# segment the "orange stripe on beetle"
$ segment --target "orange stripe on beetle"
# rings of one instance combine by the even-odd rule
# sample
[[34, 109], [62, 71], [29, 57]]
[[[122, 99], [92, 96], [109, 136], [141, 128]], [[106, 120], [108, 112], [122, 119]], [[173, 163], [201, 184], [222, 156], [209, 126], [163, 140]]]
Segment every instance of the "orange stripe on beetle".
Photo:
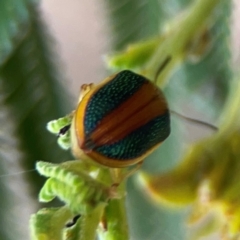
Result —
[[127, 70], [125, 70], [109, 78], [89, 91], [80, 102], [76, 110], [71, 131], [73, 147], [73, 153], [78, 156], [78, 150], [83, 152], [97, 162], [110, 167], [126, 167], [137, 163], [141, 161], [164, 141], [170, 135], [170, 116], [165, 98], [161, 90], [155, 85], [144, 77]]

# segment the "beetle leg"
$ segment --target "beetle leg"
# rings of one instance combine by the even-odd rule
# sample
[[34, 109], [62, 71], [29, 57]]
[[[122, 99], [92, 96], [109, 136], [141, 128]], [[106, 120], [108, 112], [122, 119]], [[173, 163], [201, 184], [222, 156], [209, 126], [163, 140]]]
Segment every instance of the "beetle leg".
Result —
[[122, 181], [124, 179], [122, 178], [124, 169], [118, 168], [110, 168], [110, 173], [112, 178], [113, 184], [114, 185], [118, 186]]
[[143, 163], [143, 161], [140, 162], [139, 162], [135, 165], [134, 166], [134, 167], [129, 170], [123, 177], [123, 179], [126, 179], [132, 175], [141, 168], [141, 167]]
[[137, 171], [139, 170], [143, 163], [143, 161], [140, 162], [138, 162], [135, 166], [134, 164], [133, 168], [129, 169], [128, 170], [123, 172], [123, 169], [121, 168], [116, 168], [110, 169], [113, 181], [113, 185], [116, 186], [117, 186], [123, 181], [132, 175]]

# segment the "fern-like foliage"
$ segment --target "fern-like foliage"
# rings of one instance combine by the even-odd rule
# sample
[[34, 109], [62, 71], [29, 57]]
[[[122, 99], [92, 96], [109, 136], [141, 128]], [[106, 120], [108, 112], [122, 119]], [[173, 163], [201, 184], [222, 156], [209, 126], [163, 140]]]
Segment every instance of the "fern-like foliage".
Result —
[[232, 6], [231, 1], [221, 1], [220, 5], [213, 14], [212, 18], [209, 22], [208, 30], [209, 32], [209, 50], [205, 56], [196, 63], [188, 61], [183, 65], [183, 75], [181, 78], [183, 85], [188, 92], [185, 94], [190, 94], [191, 98], [194, 98], [195, 104], [199, 109], [212, 117], [217, 118], [220, 114], [223, 108], [222, 107], [228, 96], [229, 92], [229, 88], [231, 84], [231, 80], [233, 77], [231, 65], [230, 26], [230, 21]]
[[109, 46], [112, 46], [112, 50], [120, 50], [128, 44], [150, 36], [156, 35], [156, 34], [161, 26], [161, 9], [159, 5], [158, 0], [148, 0], [150, 1], [142, 0], [127, 0], [121, 1], [113, 0], [106, 0], [105, 2], [106, 8], [105, 12], [108, 17], [109, 34], [111, 41]]
[[[23, 184], [23, 179], [18, 176], [12, 176], [8, 174], [36, 168], [35, 163], [37, 159], [42, 159], [59, 162], [70, 158], [69, 154], [64, 152], [58, 148], [54, 137], [45, 134], [46, 123], [51, 119], [63, 115], [70, 110], [65, 87], [61, 84], [62, 78], [58, 71], [58, 62], [54, 55], [52, 50], [53, 42], [46, 30], [39, 13], [37, 1], [23, 0], [3, 0], [0, 4], [0, 84], [0, 103], [1, 115], [0, 119], [1, 129], [0, 143], [1, 173], [2, 176], [0, 181], [1, 193], [1, 199], [0, 208], [1, 216], [4, 220], [1, 225], [0, 239], [26, 239], [28, 234], [28, 220], [31, 210], [30, 192], [34, 193], [34, 198], [37, 199], [37, 194], [43, 182], [35, 171], [24, 174], [25, 179], [27, 178], [29, 183], [28, 188]], [[24, 209], [29, 209], [29, 211], [24, 213]]]
[[11, 54], [16, 47], [21, 41], [27, 33], [29, 24], [30, 16], [28, 8], [29, 3], [34, 2], [31, 0], [21, 0], [17, 1], [13, 0], [7, 1], [9, 0], [4, 0], [0, 2], [1, 15], [0, 18], [0, 30], [1, 34], [0, 49], [0, 64], [2, 64]]
[[[46, 159], [50, 158], [54, 161], [60, 161], [67, 157], [56, 147], [49, 151], [49, 146], [55, 145], [55, 138], [46, 137], [42, 134], [45, 130], [46, 122], [55, 116], [62, 115], [65, 113], [67, 106], [66, 96], [63, 86], [58, 82], [62, 78], [58, 73], [49, 47], [47, 43], [50, 39], [45, 31], [35, 5], [30, 5], [31, 11], [29, 11], [31, 18], [30, 24], [27, 35], [11, 55], [8, 60], [1, 67], [1, 72], [2, 90], [4, 94], [4, 102], [10, 109], [12, 117], [16, 123], [15, 133], [21, 140], [20, 149], [24, 154], [22, 161], [26, 163], [26, 169], [34, 168], [36, 159]], [[39, 180], [33, 179], [36, 184]]]

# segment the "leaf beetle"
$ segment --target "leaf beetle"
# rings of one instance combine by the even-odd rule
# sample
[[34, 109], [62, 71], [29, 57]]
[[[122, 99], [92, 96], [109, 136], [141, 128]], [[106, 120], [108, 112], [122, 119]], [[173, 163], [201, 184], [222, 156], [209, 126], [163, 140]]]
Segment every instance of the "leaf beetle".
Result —
[[129, 70], [125, 70], [109, 77], [99, 84], [95, 86], [92, 84], [82, 86], [82, 90], [77, 108], [73, 115], [73, 119], [71, 125], [71, 139], [72, 151], [75, 157], [80, 158], [85, 155], [96, 162], [102, 165], [113, 168], [118, 168], [127, 167], [142, 162], [144, 158], [156, 149], [170, 134], [170, 116], [167, 103], [163, 93], [156, 85], [144, 77]]

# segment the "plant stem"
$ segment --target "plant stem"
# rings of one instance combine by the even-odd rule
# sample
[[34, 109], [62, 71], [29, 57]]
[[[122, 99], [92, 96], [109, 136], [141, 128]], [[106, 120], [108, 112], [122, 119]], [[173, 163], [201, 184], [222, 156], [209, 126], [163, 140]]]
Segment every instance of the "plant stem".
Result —
[[81, 231], [81, 235], [80, 240], [95, 240], [96, 238], [96, 230], [102, 217], [103, 212], [106, 205], [105, 203], [100, 203], [91, 213], [86, 215], [82, 221]]
[[[129, 239], [128, 227], [125, 202], [125, 197], [120, 198], [122, 199], [111, 199], [109, 203], [105, 209], [105, 214], [104, 216], [106, 220], [106, 227], [107, 229], [103, 231], [99, 230], [99, 236], [101, 240], [125, 240]], [[123, 193], [126, 187], [126, 183], [125, 181], [121, 184], [120, 188]]]
[[[166, 82], [166, 77], [173, 68], [183, 57], [187, 47], [196, 34], [200, 32], [202, 28], [211, 14], [216, 5], [221, 1], [219, 0], [196, 0], [190, 8], [186, 11], [184, 16], [180, 20], [171, 30], [168, 35], [165, 39], [159, 46], [155, 53], [150, 60], [146, 66], [144, 71], [144, 75], [150, 79], [154, 79], [158, 78], [158, 82], [161, 86]], [[157, 77], [160, 66], [170, 57], [170, 60], [166, 67], [162, 70], [160, 75]]]

